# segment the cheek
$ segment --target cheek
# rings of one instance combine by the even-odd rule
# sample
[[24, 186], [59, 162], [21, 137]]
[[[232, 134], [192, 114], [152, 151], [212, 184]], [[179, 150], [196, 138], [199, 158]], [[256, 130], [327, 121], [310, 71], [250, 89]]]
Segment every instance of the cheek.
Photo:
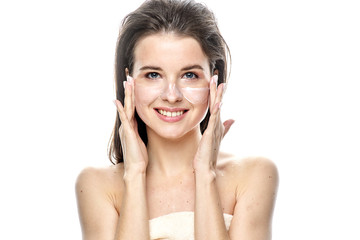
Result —
[[195, 104], [205, 104], [208, 102], [209, 94], [209, 88], [192, 88], [188, 87], [186, 88], [182, 88], [182, 92], [185, 99], [186, 98], [190, 103]]
[[140, 85], [135, 85], [134, 93], [135, 95], [135, 104], [138, 105], [147, 105], [151, 103], [157, 99], [160, 96], [161, 92], [161, 88], [153, 87], [147, 87]]
[[202, 104], [202, 109], [201, 107], [202, 111], [202, 116], [201, 121], [204, 120], [205, 116], [206, 118], [207, 113], [209, 110], [209, 103], [207, 100], [206, 102]]
[[184, 93], [184, 97], [190, 102], [191, 102], [193, 106], [197, 109], [198, 114], [197, 115], [197, 119], [198, 123], [199, 123], [205, 119], [203, 118], [205, 118], [209, 108], [209, 91], [207, 88], [205, 91], [205, 89], [202, 91], [191, 91], [192, 93], [197, 92], [197, 94], [189, 95]]
[[136, 110], [140, 117], [143, 119], [144, 115], [144, 110], [153, 102], [158, 98], [161, 93], [161, 89], [141, 86], [142, 85], [137, 85], [135, 84], [134, 92], [135, 98], [135, 104]]

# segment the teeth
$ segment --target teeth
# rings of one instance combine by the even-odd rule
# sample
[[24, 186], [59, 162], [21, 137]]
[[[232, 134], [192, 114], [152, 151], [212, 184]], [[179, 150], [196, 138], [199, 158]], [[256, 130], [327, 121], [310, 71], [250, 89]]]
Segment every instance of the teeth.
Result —
[[165, 116], [170, 117], [174, 117], [182, 115], [184, 112], [185, 111], [170, 112], [166, 111], [159, 109], [161, 110], [158, 110], [159, 113]]

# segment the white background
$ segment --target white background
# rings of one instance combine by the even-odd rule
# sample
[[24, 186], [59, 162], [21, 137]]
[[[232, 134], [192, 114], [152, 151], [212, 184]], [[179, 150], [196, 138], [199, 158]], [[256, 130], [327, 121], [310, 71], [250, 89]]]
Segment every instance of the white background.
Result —
[[[280, 185], [273, 226], [273, 237], [280, 240], [327, 239], [360, 239], [360, 179], [358, 163], [360, 159], [360, 93], [360, 8], [355, 0], [251, 1], [204, 1], [216, 13], [221, 30], [231, 49], [233, 58], [232, 73], [223, 107], [223, 119], [232, 117], [237, 121], [222, 144], [225, 149], [241, 156], [260, 155], [271, 158], [278, 166], [280, 173]], [[85, 166], [105, 166], [110, 164], [106, 155], [108, 141], [115, 117], [113, 80], [115, 44], [120, 23], [125, 14], [135, 9], [143, 1], [1, 1], [0, 6], [0, 122], [0, 239], [81, 239], [74, 190], [75, 177]]]

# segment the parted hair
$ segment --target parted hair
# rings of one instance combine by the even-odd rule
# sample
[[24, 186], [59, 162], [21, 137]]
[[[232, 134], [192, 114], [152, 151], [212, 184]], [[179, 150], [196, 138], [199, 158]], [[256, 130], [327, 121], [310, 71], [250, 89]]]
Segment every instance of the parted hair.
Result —
[[[213, 13], [204, 4], [198, 3], [192, 0], [147, 0], [137, 9], [129, 14], [123, 19], [117, 42], [115, 61], [115, 84], [116, 98], [124, 105], [124, 90], [123, 83], [126, 79], [126, 74], [125, 69], [129, 70], [130, 75], [132, 74], [134, 62], [134, 52], [136, 44], [143, 37], [160, 32], [173, 33], [182, 36], [188, 36], [197, 40], [208, 58], [211, 71], [217, 70], [218, 78], [218, 84], [226, 82], [228, 77], [228, 58], [230, 61], [230, 51], [218, 28], [217, 21]], [[113, 165], [124, 161], [123, 156], [121, 143], [119, 135], [119, 130], [121, 122], [117, 112], [115, 123], [108, 146], [108, 156]], [[140, 119], [135, 110], [135, 115], [138, 125], [138, 131], [141, 138], [147, 146], [147, 136], [145, 123]], [[200, 124], [202, 134], [206, 129], [210, 115], [209, 110], [207, 114]]]

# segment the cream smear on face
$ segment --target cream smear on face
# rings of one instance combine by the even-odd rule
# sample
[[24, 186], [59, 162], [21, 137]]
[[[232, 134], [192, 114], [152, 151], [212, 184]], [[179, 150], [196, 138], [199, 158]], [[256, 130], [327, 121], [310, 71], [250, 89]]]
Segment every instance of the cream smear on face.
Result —
[[207, 103], [209, 95], [209, 87], [178, 87], [177, 84], [172, 83], [154, 84], [146, 84], [139, 82], [135, 80], [135, 95], [138, 103], [142, 103], [146, 105], [155, 101], [157, 98], [166, 99], [172, 98], [181, 99], [185, 98], [189, 102], [194, 105]]
[[187, 87], [183, 87], [182, 90], [184, 96], [190, 103], [195, 104], [199, 104], [206, 103], [208, 100], [209, 93], [209, 89], [208, 87], [202, 88], [197, 88]]

